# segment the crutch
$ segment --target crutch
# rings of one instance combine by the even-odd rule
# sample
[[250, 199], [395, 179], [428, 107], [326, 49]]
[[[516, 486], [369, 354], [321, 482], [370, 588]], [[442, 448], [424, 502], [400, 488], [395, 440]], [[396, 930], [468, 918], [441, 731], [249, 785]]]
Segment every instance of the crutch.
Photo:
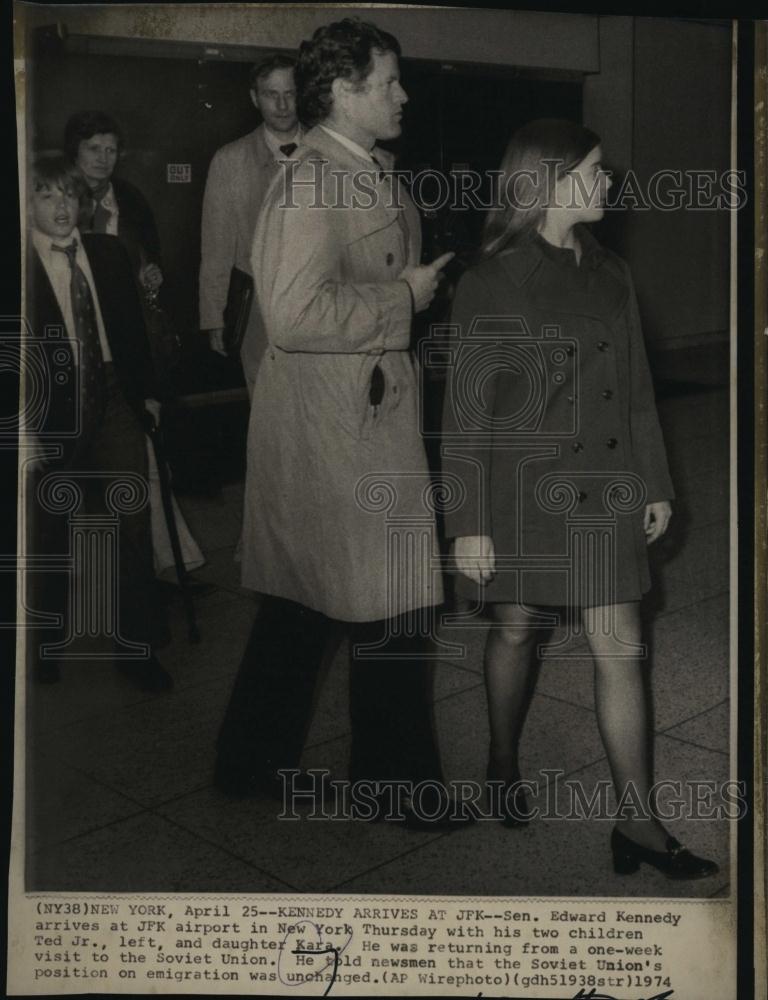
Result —
[[145, 430], [152, 444], [158, 470], [162, 503], [179, 585], [188, 625], [188, 637], [190, 642], [197, 644], [200, 640], [200, 634], [198, 629], [188, 573], [184, 564], [173, 507], [171, 487], [161, 429], [154, 417], [149, 411], [145, 411]]

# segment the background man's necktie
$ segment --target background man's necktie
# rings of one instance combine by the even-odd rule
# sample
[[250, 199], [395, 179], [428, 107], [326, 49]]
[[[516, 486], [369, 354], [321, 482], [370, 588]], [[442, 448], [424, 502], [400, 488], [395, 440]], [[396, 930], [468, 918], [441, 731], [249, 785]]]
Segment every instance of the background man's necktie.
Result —
[[290, 157], [297, 147], [296, 143], [291, 142], [280, 146], [280, 150], [283, 155], [287, 157]]
[[86, 277], [76, 260], [77, 240], [66, 246], [52, 244], [52, 250], [66, 254], [70, 269], [70, 294], [75, 336], [80, 346], [80, 391], [82, 422], [82, 439], [88, 441], [103, 417], [105, 402], [105, 379], [102, 354], [93, 299]]

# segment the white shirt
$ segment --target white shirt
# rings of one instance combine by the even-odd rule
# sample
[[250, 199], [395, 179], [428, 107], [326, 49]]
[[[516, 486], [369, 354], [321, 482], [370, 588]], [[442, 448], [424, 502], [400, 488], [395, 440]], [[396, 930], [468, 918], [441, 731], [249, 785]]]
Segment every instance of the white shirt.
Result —
[[274, 135], [265, 124], [264, 133], [264, 137], [267, 145], [277, 161], [295, 158], [292, 156], [287, 158], [280, 148], [280, 147], [289, 143], [294, 143], [298, 146], [301, 140], [303, 133], [302, 126], [298, 125], [294, 135], [291, 139], [287, 139]]
[[92, 296], [100, 345], [104, 363], [112, 362], [112, 357], [107, 338], [96, 289], [87, 255], [83, 248], [79, 231], [76, 226], [67, 238], [60, 239], [49, 236], [35, 229], [31, 231], [32, 241], [49, 279], [62, 314], [67, 334], [71, 340], [77, 341], [71, 299], [71, 271], [67, 254], [52, 249], [53, 244], [67, 246], [77, 239], [76, 263], [82, 271], [88, 283]]
[[324, 124], [319, 125], [336, 140], [358, 156], [372, 163], [375, 162], [370, 151], [366, 150], [356, 142], [332, 129]]
[[104, 195], [98, 204], [110, 214], [106, 224], [105, 232], [110, 235], [117, 236], [119, 223], [119, 207], [116, 200], [111, 182]]

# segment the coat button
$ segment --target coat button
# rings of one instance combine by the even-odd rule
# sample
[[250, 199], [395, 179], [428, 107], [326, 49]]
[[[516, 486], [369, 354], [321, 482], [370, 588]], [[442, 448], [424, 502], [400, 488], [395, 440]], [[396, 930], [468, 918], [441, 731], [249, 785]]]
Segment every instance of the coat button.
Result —
[[572, 450], [577, 453], [581, 451], [584, 447], [582, 443], [577, 441], [572, 444]]
[[575, 395], [571, 395], [567, 397], [567, 400], [569, 404], [573, 405], [577, 397]]
[[606, 400], [610, 400], [613, 396], [613, 392], [609, 389], [605, 389], [601, 394], [604, 399]]
[[609, 348], [609, 343], [605, 341], [600, 341], [597, 345], [597, 349], [601, 351], [605, 351]]
[[386, 263], [389, 267], [390, 266], [394, 263], [394, 254], [390, 252], [386, 254]]
[[566, 348], [566, 353], [569, 357], [574, 355], [574, 347], [571, 345]]
[[588, 494], [587, 493], [583, 491], [579, 491], [578, 496], [578, 500], [580, 503], [584, 502], [587, 498]]
[[610, 437], [606, 442], [606, 446], [610, 449], [616, 448], [618, 442], [615, 437]]

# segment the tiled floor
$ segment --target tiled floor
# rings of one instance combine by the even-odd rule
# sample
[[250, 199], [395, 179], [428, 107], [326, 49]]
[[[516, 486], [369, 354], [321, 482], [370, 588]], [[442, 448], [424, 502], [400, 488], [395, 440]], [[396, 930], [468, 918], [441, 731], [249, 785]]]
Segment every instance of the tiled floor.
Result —
[[[276, 821], [274, 805], [266, 801], [229, 801], [212, 787], [213, 742], [256, 605], [254, 596], [240, 589], [233, 555], [239, 530], [242, 483], [226, 485], [216, 499], [180, 497], [187, 519], [208, 560], [196, 577], [216, 584], [213, 592], [196, 602], [203, 642], [188, 644], [181, 604], [172, 606], [173, 643], [161, 658], [177, 680], [169, 695], [142, 695], [109, 666], [65, 666], [61, 684], [34, 687], [31, 723], [33, 751], [29, 754], [29, 888], [56, 890], [397, 893], [405, 894], [715, 896], [729, 892], [729, 831], [725, 821], [673, 821], [672, 831], [694, 850], [719, 861], [721, 875], [701, 882], [671, 883], [646, 866], [632, 878], [613, 875], [608, 850], [609, 822], [541, 819], [522, 830], [508, 831], [489, 821], [451, 833], [416, 833], [379, 823]], [[725, 388], [704, 387], [699, 391], [664, 396], [659, 406], [679, 495], [673, 529], [654, 554], [655, 593], [646, 606], [647, 640], [652, 650], [656, 777], [721, 783], [729, 778], [728, 402]], [[591, 665], [581, 645], [579, 658], [549, 658], [543, 665], [524, 736], [521, 762], [529, 774], [550, 767], [590, 787], [609, 776], [594, 717]], [[488, 726], [481, 663], [484, 629], [446, 630], [447, 636], [466, 645], [466, 657], [438, 662], [435, 673], [435, 713], [447, 778], [483, 778]], [[343, 778], [349, 745], [345, 648], [338, 650], [321, 692], [304, 760], [308, 766], [327, 767]]]

